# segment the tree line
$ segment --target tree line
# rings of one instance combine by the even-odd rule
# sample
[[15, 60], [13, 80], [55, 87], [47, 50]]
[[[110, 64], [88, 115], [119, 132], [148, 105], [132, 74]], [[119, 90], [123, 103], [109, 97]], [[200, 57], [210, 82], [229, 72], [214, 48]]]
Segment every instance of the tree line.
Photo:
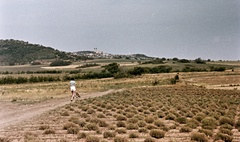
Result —
[[[116, 79], [121, 78], [128, 78], [144, 74], [155, 74], [160, 73], [181, 72], [195, 72], [207, 71], [209, 70], [200, 68], [192, 67], [186, 67], [184, 68], [180, 71], [173, 71], [172, 67], [165, 65], [150, 67], [135, 67], [131, 69], [127, 70], [125, 70], [121, 69], [119, 64], [115, 63], [112, 63], [102, 67], [105, 68], [100, 72], [93, 72], [83, 73], [79, 70], [70, 71], [69, 73], [64, 75], [65, 76], [50, 76], [52, 75], [44, 76], [35, 76], [31, 75], [30, 77], [17, 77], [9, 76], [0, 78], [0, 84], [14, 84], [31, 83], [44, 82], [65, 81], [71, 80], [72, 78], [79, 79], [92, 79], [107, 78], [112, 77]], [[225, 71], [227, 67], [217, 67], [209, 66], [210, 70], [208, 71]], [[57, 73], [59, 72], [54, 72]]]

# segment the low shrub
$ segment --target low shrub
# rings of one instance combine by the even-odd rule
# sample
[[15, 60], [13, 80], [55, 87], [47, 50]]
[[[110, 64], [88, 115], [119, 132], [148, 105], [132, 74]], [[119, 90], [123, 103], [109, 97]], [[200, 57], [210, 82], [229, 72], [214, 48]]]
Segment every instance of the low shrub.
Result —
[[118, 136], [119, 137], [115, 137], [114, 140], [114, 142], [128, 142], [128, 139], [127, 138]]
[[87, 114], [93, 114], [97, 112], [93, 109], [88, 109], [87, 112]]
[[208, 142], [208, 140], [205, 134], [197, 132], [193, 132], [195, 133], [192, 133], [190, 137], [192, 138], [190, 139], [198, 142]]
[[67, 120], [76, 124], [79, 124], [79, 120], [78, 117], [72, 117]]
[[137, 130], [138, 129], [138, 125], [136, 124], [131, 123], [127, 124], [126, 128], [129, 130]]
[[232, 118], [230, 118], [223, 116], [221, 118], [220, 116], [219, 123], [220, 125], [225, 124], [231, 124], [229, 125], [234, 126], [235, 122], [236, 121]]
[[182, 128], [181, 126], [180, 132], [183, 133], [187, 133], [192, 131], [192, 129], [191, 128], [187, 126], [183, 126]]
[[88, 137], [87, 136], [87, 134], [83, 132], [80, 133], [79, 132], [77, 138], [80, 139]]
[[100, 142], [100, 138], [96, 136], [87, 136], [85, 142]]
[[46, 129], [44, 132], [44, 134], [55, 134], [55, 131], [51, 129]]
[[170, 113], [168, 114], [167, 115], [165, 119], [168, 120], [175, 120], [176, 118], [174, 114]]
[[157, 114], [158, 117], [161, 118], [165, 117], [165, 115], [162, 111], [158, 111]]
[[127, 119], [128, 118], [123, 115], [119, 115], [116, 117], [117, 121], [126, 121]]
[[235, 123], [235, 127], [239, 129], [240, 127], [240, 119]]
[[117, 127], [126, 127], [126, 126], [125, 122], [121, 121], [118, 121], [116, 124]]
[[145, 127], [147, 125], [145, 121], [140, 121], [137, 123], [139, 127]]
[[67, 129], [67, 133], [70, 134], [78, 134], [79, 130], [79, 127], [71, 127]]
[[224, 134], [220, 132], [218, 132], [215, 137], [215, 141], [220, 140], [222, 140], [226, 142], [232, 142], [233, 138], [234, 137], [227, 135], [229, 134]]
[[199, 129], [199, 132], [202, 133], [203, 133], [207, 136], [213, 136], [213, 131], [212, 130], [204, 129]]
[[148, 123], [153, 123], [155, 119], [153, 118], [155, 117], [149, 116], [145, 118], [145, 122]]
[[186, 124], [187, 120], [187, 118], [185, 117], [178, 117], [176, 118], [176, 122], [177, 122], [181, 124]]
[[149, 130], [156, 129], [157, 129], [157, 126], [153, 125], [154, 124], [150, 124], [145, 127]]
[[47, 125], [43, 125], [39, 127], [39, 130], [44, 130], [49, 129], [49, 126]]
[[115, 132], [117, 132], [119, 134], [126, 134], [128, 132], [123, 128], [119, 128], [121, 129], [116, 129]]
[[154, 125], [156, 125], [158, 127], [165, 126], [163, 122], [160, 120], [156, 120], [155, 122], [154, 120]]
[[190, 120], [187, 120], [186, 126], [188, 126], [193, 129], [198, 127], [199, 126], [199, 122], [197, 120], [193, 119], [188, 119]]
[[217, 122], [215, 118], [211, 117], [206, 117], [201, 121], [202, 125], [202, 128], [208, 129], [212, 129], [216, 128]]
[[[130, 112], [126, 113], [125, 117], [126, 116], [128, 118], [132, 118], [135, 114], [131, 112]], [[124, 111], [128, 112], [126, 110]]]
[[85, 125], [85, 127], [87, 130], [91, 130], [95, 131], [99, 129], [100, 128], [96, 125], [98, 124], [92, 123], [88, 123], [90, 124]]
[[96, 115], [98, 116], [96, 117], [101, 118], [106, 118], [106, 116], [102, 113], [100, 113]]
[[131, 118], [127, 120], [127, 122], [132, 123], [137, 123], [138, 121], [138, 119], [136, 118]]
[[163, 138], [165, 136], [165, 132], [161, 130], [156, 129], [152, 129], [154, 130], [151, 130], [149, 134], [150, 134], [150, 136], [158, 139]]
[[66, 130], [72, 127], [77, 127], [79, 126], [74, 123], [70, 122], [69, 122], [65, 124], [64, 123], [63, 129]]
[[140, 136], [136, 133], [130, 133], [129, 136], [129, 138], [138, 138]]
[[69, 113], [67, 111], [63, 111], [65, 112], [61, 113], [62, 116], [69, 116]]
[[98, 124], [100, 128], [101, 127], [108, 127], [109, 126], [107, 122], [103, 120], [99, 120]]
[[103, 137], [106, 138], [111, 138], [116, 136], [116, 133], [114, 132], [109, 131], [105, 131], [103, 134]]
[[233, 134], [233, 132], [231, 130], [223, 128], [220, 128], [219, 131], [220, 132], [224, 134], [226, 134], [232, 136]]
[[152, 137], [148, 137], [143, 141], [146, 142], [155, 142], [155, 139], [151, 138]]
[[139, 131], [137, 132], [142, 133], [148, 133], [148, 129], [144, 128], [141, 128], [137, 130]]
[[10, 140], [8, 138], [4, 137], [0, 137], [0, 142], [10, 142]]
[[24, 135], [24, 141], [28, 142], [29, 141], [36, 141], [36, 140], [38, 136], [36, 133], [29, 132], [25, 132]]
[[87, 123], [84, 121], [79, 121], [78, 124], [80, 127], [84, 127]]
[[225, 129], [232, 130], [234, 127], [232, 125], [228, 124], [224, 124], [220, 126], [220, 129], [224, 128]]

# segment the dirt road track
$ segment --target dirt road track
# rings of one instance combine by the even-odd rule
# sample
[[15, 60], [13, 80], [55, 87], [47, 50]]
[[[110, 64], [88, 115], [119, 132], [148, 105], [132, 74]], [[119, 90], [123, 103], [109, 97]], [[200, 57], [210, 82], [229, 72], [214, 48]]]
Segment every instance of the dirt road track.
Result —
[[[42, 103], [30, 104], [25, 105], [11, 102], [0, 102], [0, 132], [1, 134], [1, 130], [10, 126], [21, 122], [29, 119], [36, 116], [41, 114], [45, 112], [67, 104], [71, 103], [69, 97], [65, 97], [67, 98], [59, 99], [54, 99], [43, 102]], [[109, 93], [115, 92], [118, 90], [110, 90], [103, 92], [99, 92], [85, 95], [78, 99], [84, 99], [96, 97], [105, 95]]]

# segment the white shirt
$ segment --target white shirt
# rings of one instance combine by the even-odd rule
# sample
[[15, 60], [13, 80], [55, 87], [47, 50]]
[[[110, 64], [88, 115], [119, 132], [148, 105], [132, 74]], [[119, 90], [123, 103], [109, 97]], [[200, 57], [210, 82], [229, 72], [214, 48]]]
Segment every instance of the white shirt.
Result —
[[75, 86], [76, 84], [77, 83], [73, 80], [70, 81], [70, 86]]

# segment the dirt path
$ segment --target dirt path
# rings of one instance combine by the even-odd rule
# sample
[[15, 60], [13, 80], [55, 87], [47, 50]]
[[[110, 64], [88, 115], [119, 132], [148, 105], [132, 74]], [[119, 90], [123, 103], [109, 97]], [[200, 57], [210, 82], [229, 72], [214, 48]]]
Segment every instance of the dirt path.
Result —
[[[43, 102], [42, 103], [30, 104], [25, 105], [16, 103], [8, 102], [0, 102], [0, 130], [4, 130], [3, 129], [15, 124], [16, 124], [29, 119], [33, 117], [41, 114], [45, 112], [67, 104], [71, 103], [69, 97], [61, 99], [54, 99]], [[118, 91], [120, 90], [107, 90], [109, 91], [102, 92], [98, 92], [90, 94], [84, 95], [80, 98], [78, 99], [84, 99], [96, 97], [106, 95], [106, 94]]]

